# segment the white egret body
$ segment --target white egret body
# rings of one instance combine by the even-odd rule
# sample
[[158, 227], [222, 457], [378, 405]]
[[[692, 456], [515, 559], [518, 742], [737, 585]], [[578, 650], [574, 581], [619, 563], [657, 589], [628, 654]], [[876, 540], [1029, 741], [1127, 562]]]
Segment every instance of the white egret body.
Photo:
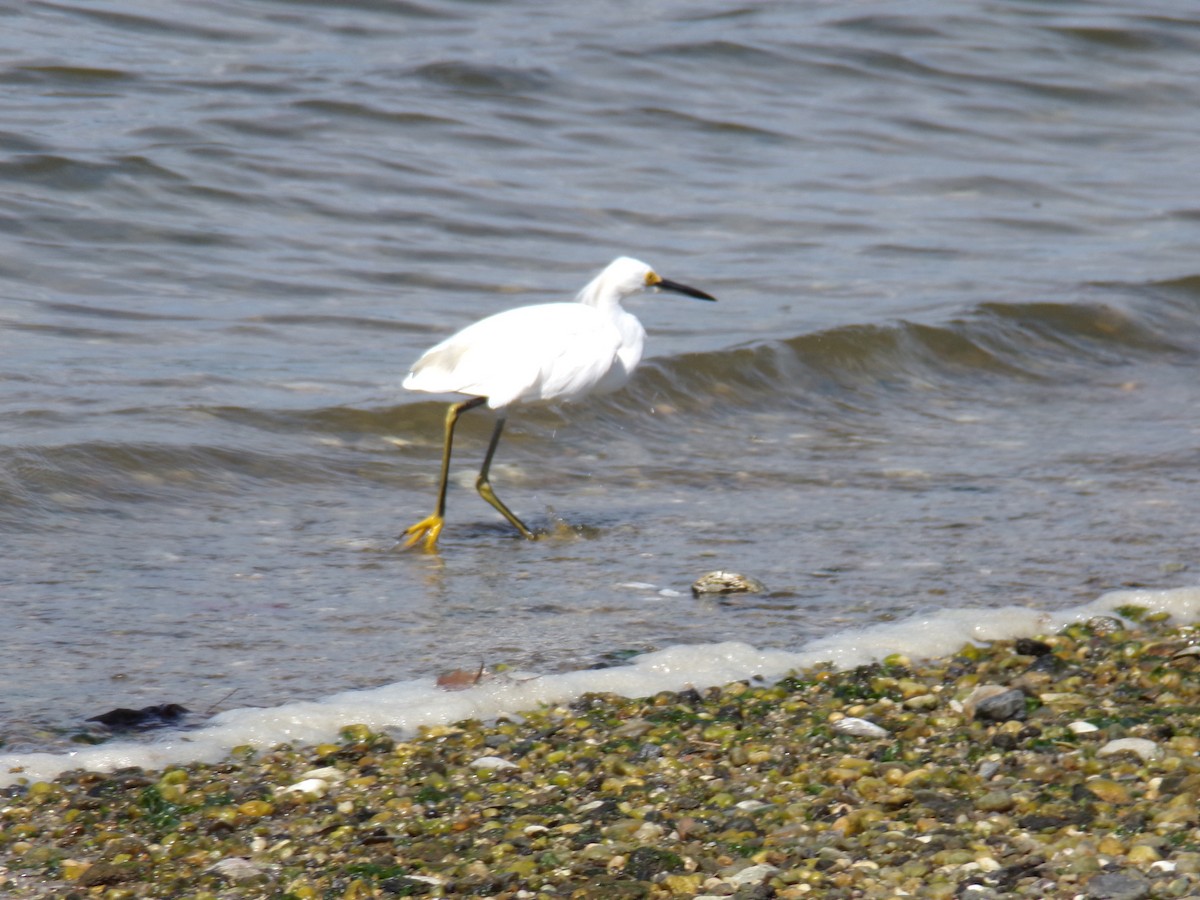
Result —
[[649, 287], [668, 290], [705, 300], [716, 299], [697, 289], [660, 278], [647, 264], [622, 256], [611, 263], [581, 290], [574, 303], [551, 303], [516, 308], [490, 316], [467, 327], [427, 351], [417, 361], [403, 383], [408, 390], [468, 395], [469, 399], [450, 405], [447, 415], [442, 466], [436, 512], [404, 531], [408, 548], [424, 539], [426, 550], [433, 550], [444, 523], [444, 511], [454, 427], [460, 413], [484, 404], [500, 412], [476, 484], [478, 492], [529, 540], [535, 536], [495, 495], [488, 480], [488, 471], [506, 419], [506, 408], [515, 403], [577, 399], [594, 392], [613, 391], [626, 383], [641, 359], [646, 333], [636, 318], [621, 307], [622, 300]]

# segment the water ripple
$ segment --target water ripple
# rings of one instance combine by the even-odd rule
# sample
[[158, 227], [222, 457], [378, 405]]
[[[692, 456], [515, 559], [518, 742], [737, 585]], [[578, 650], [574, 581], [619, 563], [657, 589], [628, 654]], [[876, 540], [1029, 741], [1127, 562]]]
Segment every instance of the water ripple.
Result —
[[[204, 693], [196, 678], [218, 678], [253, 703], [349, 683], [425, 674], [453, 634], [459, 654], [567, 666], [625, 646], [722, 639], [788, 642], [934, 604], [1049, 604], [1130, 579], [1166, 586], [1186, 578], [1197, 545], [1194, 412], [1200, 344], [1197, 229], [1200, 19], [1181, 5], [928, 3], [917, 11], [738, 0], [665, 0], [637, 14], [617, 4], [465, 4], [447, 1], [86, 3], [10, 3], [0, 30], [0, 281], [0, 500], [7, 582], [0, 627], [23, 652], [0, 657], [5, 730], [58, 710], [139, 706]], [[517, 543], [471, 488], [492, 424], [482, 409], [462, 421], [443, 561], [391, 553], [397, 531], [428, 512], [441, 454], [445, 402], [403, 392], [406, 367], [440, 336], [511, 305], [570, 299], [593, 271], [624, 252], [721, 298], [693, 306], [650, 295], [630, 304], [648, 330], [647, 360], [626, 390], [569, 407], [513, 410], [492, 471], [497, 490], [533, 523], [580, 525], [577, 542]], [[611, 586], [640, 581], [678, 588], [719, 564], [747, 569], [780, 592], [780, 604], [663, 614]], [[173, 641], [165, 628], [123, 640], [128, 621], [167, 621], [202, 641]], [[35, 655], [43, 678], [20, 668]]]

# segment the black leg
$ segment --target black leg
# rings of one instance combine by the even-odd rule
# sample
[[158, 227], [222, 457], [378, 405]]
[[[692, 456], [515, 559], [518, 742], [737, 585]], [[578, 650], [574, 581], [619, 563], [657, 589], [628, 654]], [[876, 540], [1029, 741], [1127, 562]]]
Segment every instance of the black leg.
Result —
[[526, 539], [532, 540], [536, 537], [528, 528], [495, 494], [490, 484], [489, 473], [493, 457], [506, 421], [502, 414], [498, 419], [492, 434], [482, 467], [476, 481], [476, 487], [481, 496], [504, 516]]

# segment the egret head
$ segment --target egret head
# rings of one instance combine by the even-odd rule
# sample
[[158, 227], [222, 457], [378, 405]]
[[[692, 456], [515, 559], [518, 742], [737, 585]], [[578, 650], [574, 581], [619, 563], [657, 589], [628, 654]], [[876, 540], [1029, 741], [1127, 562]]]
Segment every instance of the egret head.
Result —
[[[647, 288], [654, 288], [676, 292], [698, 299], [714, 301], [714, 297], [702, 291], [661, 277], [648, 264], [629, 257], [618, 257], [606, 267], [584, 291], [590, 302], [596, 302], [603, 298], [611, 298], [619, 301]], [[584, 295], [580, 297], [588, 302]]]

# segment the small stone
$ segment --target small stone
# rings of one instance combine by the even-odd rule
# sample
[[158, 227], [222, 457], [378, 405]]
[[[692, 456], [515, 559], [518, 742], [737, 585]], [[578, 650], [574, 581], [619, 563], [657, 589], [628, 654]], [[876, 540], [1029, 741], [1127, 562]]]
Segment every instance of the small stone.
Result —
[[752, 799], [741, 801], [735, 804], [735, 808], [748, 813], [754, 813], [773, 808], [773, 804], [767, 803], [760, 800]]
[[982, 720], [999, 722], [1020, 719], [1024, 719], [1026, 715], [1025, 694], [1018, 690], [1007, 690], [1001, 693], [988, 697], [975, 704], [975, 717]]
[[132, 879], [133, 874], [130, 867], [116, 865], [105, 862], [96, 862], [83, 872], [76, 883], [82, 887], [92, 887], [115, 884]]
[[1061, 872], [1074, 876], [1093, 875], [1103, 870], [1100, 860], [1093, 854], [1081, 854], [1077, 853], [1070, 858], [1063, 861]]
[[[671, 874], [664, 877], [662, 883], [672, 896], [695, 896], [695, 892], [700, 885], [702, 876], [695, 874], [683, 875]], [[536, 896], [530, 893], [531, 897]]]
[[984, 780], [988, 780], [994, 777], [1001, 769], [1001, 763], [997, 760], [983, 760], [980, 764], [977, 771], [980, 778]]
[[1129, 849], [1127, 856], [1128, 861], [1135, 864], [1144, 864], [1156, 862], [1162, 859], [1161, 854], [1152, 846], [1148, 844], [1136, 844]]
[[748, 867], [726, 878], [726, 881], [738, 887], [747, 886], [757, 886], [780, 871], [777, 867], [767, 864], [756, 864]]
[[1159, 746], [1151, 740], [1140, 738], [1120, 738], [1104, 744], [1097, 752], [1097, 756], [1107, 756], [1122, 753], [1133, 753], [1145, 761], [1151, 761], [1162, 756], [1163, 752]]
[[1129, 803], [1131, 798], [1128, 789], [1123, 785], [1108, 779], [1094, 779], [1084, 784], [1087, 789], [1102, 801], [1116, 805], [1123, 805]]
[[613, 822], [604, 828], [603, 835], [613, 841], [620, 842], [630, 840], [638, 829], [643, 824], [641, 820], [633, 819], [621, 819]]
[[1175, 867], [1175, 871], [1187, 875], [1195, 875], [1200, 874], [1200, 853], [1192, 851], [1183, 851], [1173, 854], [1172, 861]]
[[658, 840], [664, 834], [665, 830], [663, 826], [653, 822], [644, 822], [633, 834], [633, 839], [641, 843], [650, 843]]
[[926, 693], [911, 697], [903, 701], [903, 706], [908, 709], [917, 710], [931, 710], [937, 708], [940, 702], [937, 695], [930, 693]]
[[1139, 876], [1120, 873], [1103, 873], [1092, 877], [1087, 883], [1085, 896], [1094, 900], [1142, 900], [1150, 896], [1150, 883]]
[[283, 789], [283, 792], [290, 792], [310, 794], [319, 797], [323, 797], [328, 789], [328, 783], [320, 778], [309, 778], [304, 780]]
[[494, 756], [484, 756], [473, 760], [470, 764], [473, 768], [497, 770], [501, 769], [518, 768], [513, 762]]
[[1176, 798], [1185, 802], [1173, 802], [1165, 809], [1154, 816], [1151, 821], [1156, 826], [1193, 826], [1200, 821], [1200, 810], [1185, 797]]
[[250, 882], [266, 878], [267, 874], [265, 870], [248, 859], [241, 857], [229, 857], [221, 860], [208, 867], [207, 871], [214, 873], [234, 883]]
[[737, 573], [725, 571], [714, 571], [704, 575], [694, 582], [691, 589], [694, 596], [699, 597], [703, 595], [735, 593], [758, 593], [766, 590], [764, 584], [756, 579]]
[[1105, 835], [1100, 840], [1097, 846], [1097, 850], [1101, 855], [1110, 856], [1120, 856], [1126, 854], [1126, 847], [1119, 839], [1112, 835]]
[[1093, 733], [1099, 730], [1098, 726], [1088, 722], [1080, 720], [1069, 723], [1067, 727], [1073, 734], [1080, 735]]
[[1034, 656], [1038, 657], [1048, 655], [1053, 652], [1051, 646], [1045, 642], [1029, 638], [1018, 638], [1014, 645], [1014, 649], [1017, 654], [1027, 656]]
[[86, 871], [90, 864], [88, 863], [73, 859], [64, 859], [61, 864], [62, 877], [69, 881], [75, 881]]
[[975, 801], [976, 808], [983, 812], [1006, 812], [1012, 810], [1016, 805], [1012, 796], [1008, 792], [996, 790], [985, 793]]
[[976, 708], [979, 703], [990, 698], [1004, 693], [1010, 689], [999, 685], [991, 684], [984, 684], [976, 686], [961, 704], [963, 715], [968, 719], [974, 718], [976, 714]]
[[889, 736], [890, 732], [878, 725], [865, 719], [856, 717], [845, 717], [832, 723], [833, 729], [842, 734], [855, 737], [870, 738], [880, 738]]
[[1176, 735], [1167, 742], [1174, 754], [1181, 756], [1191, 756], [1200, 754], [1200, 738], [1193, 735]]
[[345, 778], [344, 773], [336, 767], [330, 766], [322, 767], [311, 769], [301, 774], [300, 779], [307, 779], [318, 778], [330, 784], [342, 782]]
[[237, 812], [244, 816], [252, 818], [259, 818], [270, 815], [274, 812], [274, 808], [272, 804], [264, 800], [251, 800], [238, 805]]

